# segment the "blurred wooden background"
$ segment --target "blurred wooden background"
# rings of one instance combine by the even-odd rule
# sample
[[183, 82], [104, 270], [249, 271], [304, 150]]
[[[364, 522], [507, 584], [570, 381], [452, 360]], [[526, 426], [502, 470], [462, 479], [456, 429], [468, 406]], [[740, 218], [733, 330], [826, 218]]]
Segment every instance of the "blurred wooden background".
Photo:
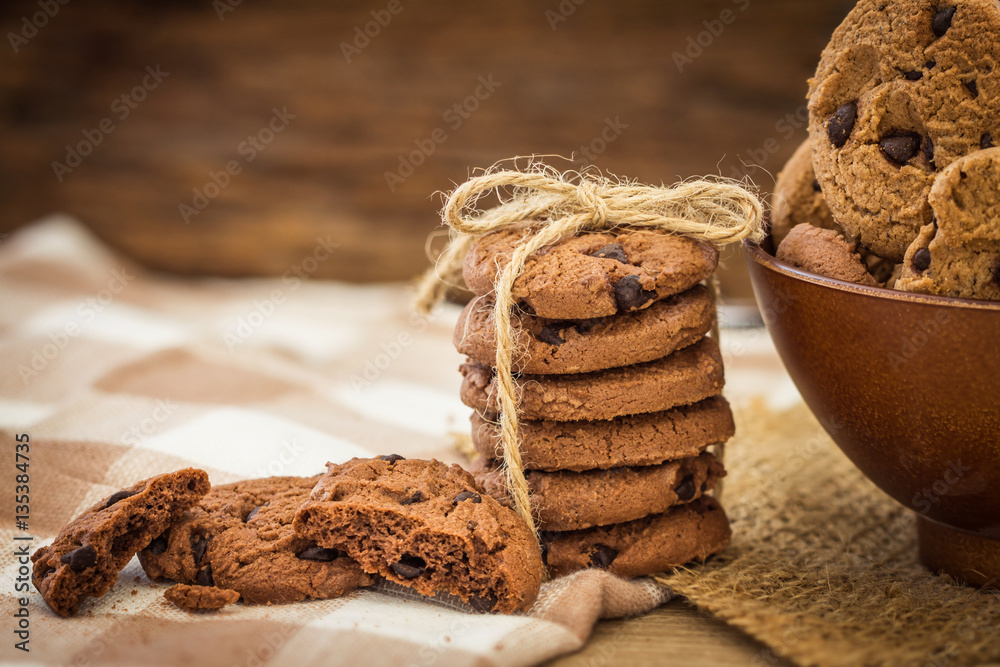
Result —
[[[39, 0], [6, 0], [0, 12], [5, 44], [0, 49], [0, 232], [58, 209], [79, 216], [103, 239], [153, 268], [184, 273], [230, 275], [282, 274], [312, 253], [317, 237], [328, 237], [340, 247], [313, 275], [357, 281], [408, 279], [425, 267], [424, 239], [438, 224], [439, 195], [477, 168], [514, 155], [558, 154], [652, 183], [700, 174], [748, 175], [767, 193], [775, 174], [805, 135], [805, 85], [829, 36], [851, 5], [850, 1], [748, 0], [563, 0], [470, 2], [421, 0], [191, 0], [183, 2], [69, 2], [24, 41], [9, 36], [32, 34], [24, 20], [41, 22]], [[434, 150], [391, 188], [386, 177], [435, 136]], [[194, 199], [232, 160], [241, 170], [209, 200]], [[72, 171], [55, 174], [53, 162], [67, 163], [67, 147], [96, 142]], [[295, 116], [265, 144], [274, 108]], [[724, 275], [727, 292], [746, 294], [741, 272]], [[181, 206], [209, 204], [186, 222]], [[167, 73], [158, 84], [147, 75], [147, 66]], [[376, 36], [353, 41], [366, 28]], [[259, 150], [244, 142], [257, 135]], [[358, 50], [345, 57], [344, 42]], [[686, 54], [682, 72], [675, 54]]]

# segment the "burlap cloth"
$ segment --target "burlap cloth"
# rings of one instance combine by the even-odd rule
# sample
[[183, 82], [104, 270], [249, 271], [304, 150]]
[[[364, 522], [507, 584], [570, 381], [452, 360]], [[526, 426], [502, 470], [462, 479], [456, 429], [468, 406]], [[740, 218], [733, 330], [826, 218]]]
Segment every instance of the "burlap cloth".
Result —
[[974, 665], [1000, 660], [1000, 591], [977, 591], [925, 570], [918, 563], [914, 517], [864, 478], [832, 442], [810, 412], [801, 404], [777, 412], [752, 401], [737, 410], [738, 437], [727, 450], [726, 503], [736, 534], [730, 549], [702, 569], [679, 572], [665, 579], [678, 594], [761, 640], [770, 648], [752, 659], [755, 665], [773, 664], [777, 654], [803, 665], [934, 665]]
[[[582, 646], [597, 619], [639, 614], [667, 601], [671, 593], [646, 579], [628, 583], [595, 570], [547, 583], [529, 615], [479, 616], [382, 587], [335, 600], [269, 607], [232, 606], [217, 614], [193, 616], [172, 608], [132, 561], [109, 596], [87, 605], [78, 619], [58, 619], [30, 592], [30, 654], [13, 649], [16, 570], [12, 536], [30, 534], [36, 549], [85, 506], [140, 477], [191, 464], [206, 468], [215, 484], [252, 476], [314, 474], [327, 461], [380, 452], [458, 460], [449, 434], [467, 430], [468, 411], [458, 400], [458, 357], [449, 340], [457, 310], [449, 307], [428, 321], [409, 316], [409, 293], [401, 286], [349, 286], [308, 280], [318, 261], [336, 261], [336, 239], [319, 239], [280, 280], [180, 281], [144, 274], [106, 250], [71, 221], [59, 217], [23, 230], [0, 245], [0, 432], [10, 463], [0, 482], [0, 496], [12, 505], [0, 514], [3, 637], [0, 659], [41, 664], [300, 665], [531, 665]], [[728, 449], [727, 506], [734, 520], [734, 545], [708, 566], [668, 577], [673, 589], [771, 646], [752, 661], [771, 665], [779, 654], [804, 664], [969, 664], [1000, 659], [1000, 594], [972, 591], [925, 572], [915, 562], [913, 521], [849, 466], [798, 400], [781, 373], [763, 331], [724, 335], [729, 395], [737, 406], [740, 435]], [[27, 534], [13, 527], [13, 436], [22, 432], [31, 437], [31, 512]]]

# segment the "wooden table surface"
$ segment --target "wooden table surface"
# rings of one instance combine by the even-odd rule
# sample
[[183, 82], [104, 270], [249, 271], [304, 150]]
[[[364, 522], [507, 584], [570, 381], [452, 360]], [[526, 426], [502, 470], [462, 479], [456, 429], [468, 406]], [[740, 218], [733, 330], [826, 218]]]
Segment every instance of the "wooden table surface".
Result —
[[546, 667], [599, 667], [615, 665], [633, 665], [637, 667], [682, 663], [689, 667], [742, 667], [758, 665], [783, 666], [791, 663], [775, 656], [767, 647], [721, 621], [699, 610], [682, 599], [676, 599], [653, 612], [636, 618], [605, 621], [598, 624], [588, 644], [579, 652], [544, 663]]

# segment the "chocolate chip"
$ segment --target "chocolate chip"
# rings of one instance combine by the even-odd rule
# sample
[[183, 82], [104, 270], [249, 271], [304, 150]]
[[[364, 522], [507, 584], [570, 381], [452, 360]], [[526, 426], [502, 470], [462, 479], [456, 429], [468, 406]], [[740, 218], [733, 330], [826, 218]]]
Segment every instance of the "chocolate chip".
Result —
[[123, 500], [137, 494], [137, 492], [130, 491], [126, 490], [122, 490], [117, 492], [110, 496], [105, 505], [105, 508], [108, 508], [122, 500]]
[[822, 188], [818, 180], [814, 180], [812, 186], [813, 190], [816, 192], [822, 192]]
[[85, 545], [66, 553], [61, 556], [60, 561], [64, 564], [69, 565], [72, 570], [76, 572], [81, 572], [95, 565], [97, 555], [95, 549], [89, 545]]
[[377, 457], [379, 460], [386, 461], [391, 464], [401, 460], [405, 460], [405, 457], [401, 456], [397, 454], [392, 454], [390, 455], [381, 455]]
[[973, 98], [978, 98], [979, 94], [978, 85], [976, 80], [970, 80], [963, 84], [969, 91]]
[[459, 494], [453, 499], [453, 504], [458, 504], [458, 503], [466, 500], [471, 499], [473, 503], [481, 503], [482, 499], [480, 495], [477, 493], [469, 491], [464, 491]]
[[994, 146], [992, 134], [988, 133], [982, 134], [980, 145], [981, 149], [985, 150], [993, 147]]
[[1000, 288], [1000, 261], [995, 266], [992, 272], [991, 276], [994, 283]]
[[929, 135], [923, 139], [923, 153], [931, 168], [936, 170], [935, 155], [935, 150], [933, 141]]
[[954, 15], [956, 12], [957, 7], [953, 6], [939, 10], [932, 20], [932, 28], [935, 35], [939, 38], [945, 34], [951, 26]]
[[937, 64], [936, 61], [928, 61], [924, 64], [926, 69], [931, 69], [935, 68]]
[[493, 594], [489, 594], [485, 596], [473, 596], [469, 601], [470, 608], [479, 613], [489, 613], [494, 609], [498, 601], [497, 597]]
[[402, 505], [409, 505], [421, 502], [424, 500], [421, 490], [417, 490], [409, 497], [403, 500], [399, 503]]
[[423, 574], [426, 568], [426, 563], [422, 558], [406, 555], [401, 558], [398, 562], [392, 564], [390, 568], [394, 573], [404, 579], [413, 579]]
[[44, 579], [57, 570], [54, 568], [49, 567], [43, 572], [39, 578], [40, 579]]
[[618, 550], [606, 545], [598, 544], [590, 555], [590, 566], [605, 569], [614, 561], [618, 554]]
[[625, 277], [617, 282], [614, 287], [614, 297], [619, 311], [627, 312], [645, 305], [657, 297], [656, 292], [645, 290], [641, 287], [639, 276], [633, 274]]
[[696, 487], [693, 476], [687, 476], [681, 481], [675, 489], [675, 492], [679, 500], [686, 502], [694, 498], [696, 491]]
[[214, 586], [214, 582], [211, 565], [210, 564], [198, 572], [195, 581], [198, 586]]
[[905, 79], [909, 81], [920, 81], [923, 77], [923, 73], [919, 71], [909, 71], [903, 73]]
[[255, 517], [263, 506], [264, 505], [253, 508], [244, 518], [244, 522], [248, 522]]
[[604, 319], [602, 318], [592, 318], [590, 319], [578, 321], [573, 327], [579, 334], [584, 335], [588, 333]]
[[930, 267], [931, 263], [931, 252], [926, 248], [921, 248], [914, 253], [912, 261], [913, 267], [915, 270], [922, 273]]
[[879, 144], [883, 154], [889, 161], [898, 166], [904, 165], [917, 154], [920, 149], [921, 143], [921, 137], [914, 133], [901, 133], [884, 136], [881, 140]]
[[164, 533], [151, 541], [147, 548], [147, 551], [154, 555], [159, 555], [165, 552], [168, 546], [168, 534]]
[[535, 336], [538, 340], [546, 344], [558, 346], [564, 344], [565, 341], [560, 334], [561, 330], [566, 327], [560, 327], [554, 324], [548, 324]]
[[826, 127], [828, 136], [832, 144], [837, 148], [842, 148], [847, 142], [854, 128], [857, 118], [857, 102], [849, 102], [842, 105], [828, 118]]
[[329, 549], [318, 546], [314, 546], [306, 549], [297, 555], [298, 559], [303, 560], [325, 562], [330, 562], [335, 560], [343, 554], [338, 549]]
[[602, 247], [590, 255], [593, 257], [611, 259], [625, 264], [629, 263], [628, 259], [621, 244], [615, 243]]
[[204, 557], [207, 550], [208, 541], [204, 536], [197, 538], [197, 541], [192, 543], [192, 551], [195, 565], [199, 565]]

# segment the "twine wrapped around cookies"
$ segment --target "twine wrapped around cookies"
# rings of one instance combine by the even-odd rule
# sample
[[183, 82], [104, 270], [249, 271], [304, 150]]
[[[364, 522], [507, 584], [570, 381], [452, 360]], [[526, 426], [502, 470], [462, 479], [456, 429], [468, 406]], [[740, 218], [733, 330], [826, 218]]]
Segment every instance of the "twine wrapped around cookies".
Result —
[[[494, 285], [494, 318], [497, 346], [495, 368], [500, 427], [506, 483], [518, 513], [536, 535], [538, 531], [531, 511], [530, 496], [518, 445], [518, 392], [512, 369], [516, 335], [510, 319], [515, 302], [511, 292], [527, 261], [535, 252], [562, 239], [584, 232], [605, 232], [621, 228], [643, 229], [683, 235], [720, 246], [748, 239], [757, 243], [764, 238], [763, 206], [759, 198], [736, 182], [723, 179], [685, 181], [672, 186], [648, 186], [589, 174], [561, 173], [546, 165], [531, 162], [525, 170], [492, 169], [463, 183], [448, 196], [441, 217], [451, 230], [451, 240], [434, 267], [421, 279], [415, 307], [425, 315], [443, 298], [449, 286], [459, 286], [465, 255], [482, 235], [529, 220], [537, 224], [537, 230], [515, 249], [506, 267], [498, 273]], [[499, 205], [486, 210], [477, 209], [479, 199], [492, 193], [500, 197]]]

